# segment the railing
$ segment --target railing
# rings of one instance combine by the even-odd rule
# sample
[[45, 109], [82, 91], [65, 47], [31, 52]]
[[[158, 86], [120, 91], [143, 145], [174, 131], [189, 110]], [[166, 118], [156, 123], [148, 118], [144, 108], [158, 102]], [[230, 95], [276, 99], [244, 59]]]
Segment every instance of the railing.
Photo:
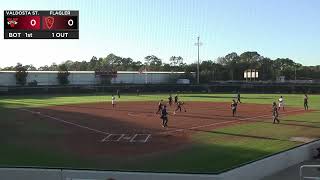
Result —
[[309, 169], [314, 168], [320, 168], [320, 165], [302, 165], [300, 168], [300, 173], [299, 171], [300, 176], [300, 180], [307, 180], [305, 179], [313, 180], [320, 180], [320, 171], [318, 176], [303, 176], [303, 170], [309, 168]]

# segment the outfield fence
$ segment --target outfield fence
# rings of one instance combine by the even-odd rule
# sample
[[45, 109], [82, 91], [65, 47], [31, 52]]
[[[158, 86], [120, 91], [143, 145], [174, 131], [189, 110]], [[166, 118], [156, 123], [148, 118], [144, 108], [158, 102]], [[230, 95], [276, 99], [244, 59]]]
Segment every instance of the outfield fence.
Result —
[[118, 90], [123, 93], [138, 93], [163, 92], [184, 92], [189, 93], [193, 92], [210, 93], [233, 93], [237, 92], [246, 93], [320, 93], [320, 84], [221, 84], [199, 85], [192, 85], [160, 84], [156, 85], [152, 84], [145, 85], [125, 84], [121, 84], [119, 85], [83, 85], [61, 86], [0, 86], [0, 95], [13, 95], [36, 94], [63, 94], [86, 93], [114, 93]]

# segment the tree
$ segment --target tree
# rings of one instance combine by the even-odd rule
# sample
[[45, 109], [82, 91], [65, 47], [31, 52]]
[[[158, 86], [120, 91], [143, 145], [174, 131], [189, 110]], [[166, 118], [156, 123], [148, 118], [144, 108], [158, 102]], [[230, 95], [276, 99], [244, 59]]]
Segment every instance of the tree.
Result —
[[15, 67], [11, 66], [7, 67], [6, 67], [1, 70], [3, 71], [15, 71]]
[[49, 67], [49, 71], [58, 71], [59, 70], [59, 66], [55, 63], [54, 63]]
[[[257, 69], [259, 73], [259, 79], [266, 81], [273, 80], [282, 75], [286, 77], [286, 79], [320, 79], [320, 66], [303, 66], [288, 58], [278, 58], [272, 61], [270, 58], [261, 56], [257, 51], [247, 51], [239, 55], [234, 52], [230, 53], [223, 57], [219, 57], [216, 62], [209, 60], [203, 61], [200, 65], [200, 75], [202, 83], [206, 83], [219, 80], [244, 80], [243, 72], [248, 69]], [[95, 71], [102, 72], [106, 78], [102, 81], [109, 83], [111, 78], [115, 76], [117, 71], [139, 71], [147, 69], [147, 70], [160, 71], [183, 71], [190, 75], [193, 72], [197, 72], [197, 63], [188, 64], [184, 63], [182, 56], [171, 56], [168, 63], [163, 63], [161, 59], [153, 55], [146, 56], [143, 63], [140, 61], [135, 61], [129, 57], [125, 58], [110, 53], [107, 57], [102, 57], [98, 58], [94, 56], [89, 61], [75, 61], [69, 60], [59, 65], [54, 63], [50, 65], [45, 65], [38, 68], [41, 71], [59, 71], [61, 78], [64, 77], [63, 83], [67, 83], [68, 71]], [[17, 64], [17, 67], [11, 66], [0, 69], [3, 71], [16, 71], [20, 73], [19, 80], [20, 84], [25, 84], [26, 78], [27, 75], [16, 70], [19, 69], [25, 68], [25, 72], [38, 70], [32, 65], [27, 65]]]
[[295, 79], [295, 72], [296, 64], [293, 60], [286, 58], [276, 58], [278, 59], [274, 60], [275, 67], [278, 75], [285, 76], [287, 80], [288, 79], [291, 80]]
[[264, 58], [259, 61], [258, 60], [259, 66], [259, 68], [257, 69], [259, 73], [259, 79], [262, 80], [266, 81], [269, 80], [275, 80], [276, 78], [276, 77], [273, 70], [273, 61], [269, 58]]
[[51, 68], [47, 65], [43, 66], [42, 66], [37, 69], [40, 71], [49, 71], [50, 69]]
[[181, 56], [175, 57], [177, 56], [171, 56], [169, 60], [170, 61], [170, 65], [173, 66], [181, 66], [179, 65], [183, 64], [183, 58]]
[[165, 68], [168, 69], [172, 71], [183, 71], [185, 69], [186, 63], [183, 62], [183, 58], [180, 56], [171, 56], [169, 60], [170, 64], [164, 64], [162, 65], [167, 67]]
[[138, 71], [143, 67], [143, 63], [140, 61], [136, 61], [138, 62], [132, 62], [132, 64], [131, 64], [129, 69], [128, 70]]
[[60, 85], [65, 85], [69, 84], [69, 82], [68, 78], [70, 74], [68, 71], [67, 65], [66, 64], [62, 64], [58, 66], [59, 71], [57, 77], [58, 80]]
[[99, 62], [98, 61], [97, 57], [93, 56], [90, 60], [89, 63], [88, 67], [89, 65], [89, 70], [93, 70], [94, 71], [98, 69], [97, 66]]
[[24, 66], [27, 70], [28, 71], [35, 71], [38, 69], [31, 64], [30, 65], [26, 65]]
[[240, 61], [242, 62], [246, 62], [251, 64], [252, 62], [252, 64], [257, 62], [258, 60], [262, 59], [260, 54], [254, 51], [250, 52], [252, 51], [248, 51], [243, 53], [240, 55]]
[[15, 73], [16, 80], [16, 84], [19, 85], [24, 86], [26, 84], [27, 80], [28, 73], [26, 68], [20, 63], [17, 63], [16, 67], [15, 65], [16, 75]]
[[169, 65], [171, 64], [164, 63], [163, 64], [160, 70], [163, 71], [175, 71], [172, 69], [173, 67]]
[[234, 80], [236, 76], [237, 77], [239, 77], [234, 75], [236, 74], [240, 74], [235, 72], [237, 72], [237, 66], [240, 60], [240, 58], [237, 53], [233, 52], [234, 53], [231, 53], [225, 56], [225, 58], [224, 58], [226, 62], [225, 61], [226, 65], [225, 63], [226, 66], [229, 70], [229, 75], [231, 80]]
[[156, 70], [160, 70], [160, 69], [162, 65], [162, 60], [157, 57], [153, 55], [149, 55], [151, 56], [147, 56], [143, 59], [145, 60], [145, 65], [148, 66], [150, 67], [147, 69]]
[[214, 79], [213, 74], [213, 70], [214, 72], [213, 66], [214, 62], [210, 60], [206, 60], [208, 61], [202, 61], [202, 63], [200, 65], [200, 82], [203, 83], [207, 83]]

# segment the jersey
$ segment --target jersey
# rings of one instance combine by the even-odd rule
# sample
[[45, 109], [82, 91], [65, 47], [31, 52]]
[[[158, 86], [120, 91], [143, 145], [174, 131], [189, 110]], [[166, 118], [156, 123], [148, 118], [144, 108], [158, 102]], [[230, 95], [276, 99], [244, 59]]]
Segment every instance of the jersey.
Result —
[[284, 99], [283, 98], [279, 98], [279, 103], [283, 103]]
[[273, 106], [272, 113], [273, 111], [273, 116], [278, 116], [278, 108], [275, 106]]
[[231, 107], [234, 111], [237, 107], [237, 103], [233, 102], [231, 105]]
[[166, 109], [162, 109], [161, 114], [161, 118], [167, 118], [167, 116], [168, 114]]
[[178, 96], [174, 96], [176, 97], [173, 99], [175, 99], [175, 103], [179, 102], [178, 101]]

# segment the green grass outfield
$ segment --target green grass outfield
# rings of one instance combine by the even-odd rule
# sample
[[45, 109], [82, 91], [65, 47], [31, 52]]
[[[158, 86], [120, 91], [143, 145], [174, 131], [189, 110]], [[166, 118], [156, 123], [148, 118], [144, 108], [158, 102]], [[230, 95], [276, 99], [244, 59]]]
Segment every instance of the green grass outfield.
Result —
[[[102, 164], [61, 152], [53, 152], [48, 149], [37, 147], [33, 147], [22, 142], [13, 142], [8, 140], [13, 139], [17, 139], [24, 136], [24, 133], [29, 133], [50, 134], [59, 133], [59, 129], [54, 129], [47, 127], [45, 123], [26, 126], [22, 129], [16, 128], [12, 111], [13, 108], [29, 107], [40, 107], [44, 106], [96, 102], [111, 101], [111, 94], [96, 94], [92, 95], [58, 95], [50, 96], [46, 95], [28, 96], [0, 96], [0, 166], [40, 166], [82, 168], [89, 168], [150, 171], [163, 172], [182, 172], [205, 173], [215, 173], [288, 149], [303, 144], [300, 142], [295, 142], [288, 140], [292, 137], [299, 137], [320, 138], [320, 95], [309, 95], [310, 108], [316, 111], [306, 114], [289, 116], [282, 120], [280, 125], [276, 125], [264, 122], [256, 122], [248, 124], [241, 124], [213, 130], [210, 132], [203, 132], [194, 134], [192, 138], [197, 143], [190, 147], [178, 152], [155, 157], [142, 157], [142, 159], [129, 159], [125, 163], [121, 162], [115, 162]], [[180, 94], [181, 99], [188, 101], [229, 102], [235, 95], [233, 94]], [[280, 94], [242, 94], [242, 102], [247, 103], [270, 104], [279, 98]], [[122, 94], [120, 101], [157, 101], [161, 99], [167, 100], [167, 94], [148, 94], [137, 96], [134, 94]], [[282, 94], [285, 99], [286, 106], [298, 107], [302, 108], [303, 98], [303, 94]]]

